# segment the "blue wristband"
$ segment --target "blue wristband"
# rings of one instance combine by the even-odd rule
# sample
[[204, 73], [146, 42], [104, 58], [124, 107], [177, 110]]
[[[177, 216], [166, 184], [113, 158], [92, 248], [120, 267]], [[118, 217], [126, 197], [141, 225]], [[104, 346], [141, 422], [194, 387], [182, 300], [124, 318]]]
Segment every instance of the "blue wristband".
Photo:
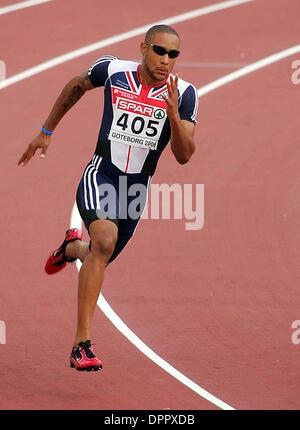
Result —
[[50, 131], [48, 130], [43, 127], [42, 126], [41, 130], [44, 134], [48, 135], [52, 135], [53, 133], [53, 131]]

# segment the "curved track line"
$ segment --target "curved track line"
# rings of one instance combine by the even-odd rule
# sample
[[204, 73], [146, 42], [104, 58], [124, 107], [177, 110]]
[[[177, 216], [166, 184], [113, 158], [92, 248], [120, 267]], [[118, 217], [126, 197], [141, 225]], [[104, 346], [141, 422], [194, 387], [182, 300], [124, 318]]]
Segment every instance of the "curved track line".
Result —
[[[106, 316], [119, 331], [138, 349], [153, 362], [164, 370], [180, 382], [211, 403], [224, 410], [233, 410], [235, 409], [210, 393], [197, 384], [180, 372], [156, 353], [149, 347], [126, 325], [110, 306], [102, 294], [101, 293], [97, 302], [98, 306]], [[75, 202], [71, 213], [70, 228], [82, 228], [82, 221]], [[82, 264], [78, 259], [76, 262], [76, 266], [79, 271]]]
[[[157, 354], [150, 348], [124, 323], [107, 302], [101, 292], [97, 304], [102, 311], [118, 330], [144, 354], [155, 363], [176, 379], [208, 401], [225, 410], [234, 410], [234, 408], [216, 397], [188, 378], [171, 365]], [[300, 44], [265, 58], [242, 68], [221, 78], [197, 90], [199, 97], [209, 93], [237, 79], [288, 57], [300, 52]], [[70, 225], [71, 227], [82, 228], [82, 221], [75, 202], [72, 211]], [[81, 264], [78, 260], [76, 265], [79, 272]]]
[[170, 25], [188, 20], [236, 6], [254, 1], [256, 0], [230, 0], [205, 7], [196, 9], [186, 13], [163, 19], [114, 36], [107, 38], [86, 46], [54, 58], [10, 77], [0, 82], [0, 90], [54, 67], [61, 64], [100, 49], [145, 33], [152, 25], [162, 23]]
[[12, 12], [22, 9], [38, 5], [44, 3], [52, 1], [53, 0], [28, 0], [26, 1], [25, 1], [13, 4], [6, 6], [0, 8], [0, 15], [6, 14]]

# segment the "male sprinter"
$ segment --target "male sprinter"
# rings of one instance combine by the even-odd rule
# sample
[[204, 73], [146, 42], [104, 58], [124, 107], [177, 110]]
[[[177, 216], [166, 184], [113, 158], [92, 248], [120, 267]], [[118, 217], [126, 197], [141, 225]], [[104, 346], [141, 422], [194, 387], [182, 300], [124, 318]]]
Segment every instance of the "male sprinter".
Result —
[[[102, 361], [95, 356], [91, 344], [91, 325], [93, 315], [101, 288], [106, 265], [115, 259], [124, 248], [136, 229], [140, 217], [123, 216], [132, 199], [127, 192], [129, 187], [136, 184], [143, 185], [146, 191], [141, 204], [140, 215], [145, 205], [147, 189], [151, 178], [154, 174], [159, 157], [169, 141], [173, 154], [180, 164], [187, 164], [195, 150], [194, 138], [198, 99], [195, 87], [189, 83], [170, 74], [180, 52], [180, 39], [178, 33], [172, 28], [166, 25], [155, 25], [148, 30], [144, 42], [140, 45], [142, 57], [141, 64], [130, 61], [124, 61], [112, 56], [103, 56], [94, 63], [88, 71], [68, 82], [57, 99], [38, 136], [34, 138], [20, 159], [19, 164], [26, 165], [38, 149], [41, 149], [40, 157], [44, 157], [49, 146], [52, 133], [67, 111], [88, 91], [104, 85], [105, 100], [102, 123], [94, 156], [85, 169], [77, 191], [76, 201], [81, 216], [90, 236], [90, 243], [82, 243], [82, 232], [77, 229], [69, 229], [61, 246], [51, 254], [46, 263], [45, 269], [48, 274], [55, 273], [64, 268], [66, 263], [79, 259], [83, 262], [79, 275], [77, 332], [70, 358], [70, 365], [78, 370], [98, 370], [102, 368]], [[109, 185], [113, 187], [117, 201], [116, 206], [104, 211], [101, 202], [105, 196], [100, 192], [103, 185]], [[126, 179], [127, 188], [122, 190], [118, 183], [121, 177]]]

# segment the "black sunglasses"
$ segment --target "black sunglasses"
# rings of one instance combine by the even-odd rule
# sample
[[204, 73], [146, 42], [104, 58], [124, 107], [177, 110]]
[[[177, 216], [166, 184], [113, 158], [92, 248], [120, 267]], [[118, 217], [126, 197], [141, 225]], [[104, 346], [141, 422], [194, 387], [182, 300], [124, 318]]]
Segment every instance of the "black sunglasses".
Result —
[[151, 46], [154, 52], [160, 56], [165, 56], [163, 55], [168, 54], [169, 58], [173, 59], [178, 57], [180, 53], [180, 51], [176, 50], [167, 51], [164, 47], [158, 46], [160, 45], [150, 44], [146, 43], [146, 45]]

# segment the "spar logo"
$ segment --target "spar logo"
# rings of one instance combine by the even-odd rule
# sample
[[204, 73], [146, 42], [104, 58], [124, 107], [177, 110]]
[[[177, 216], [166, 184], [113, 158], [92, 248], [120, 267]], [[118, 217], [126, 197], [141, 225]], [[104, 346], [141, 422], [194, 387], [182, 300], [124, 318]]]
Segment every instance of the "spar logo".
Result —
[[123, 99], [118, 99], [117, 104], [117, 108], [123, 110], [137, 114], [143, 115], [148, 117], [152, 117], [154, 109], [154, 108], [148, 105], [144, 105], [144, 104], [133, 101], [131, 101]]
[[154, 117], [157, 119], [163, 119], [165, 116], [165, 111], [162, 109], [156, 109], [154, 113]]

